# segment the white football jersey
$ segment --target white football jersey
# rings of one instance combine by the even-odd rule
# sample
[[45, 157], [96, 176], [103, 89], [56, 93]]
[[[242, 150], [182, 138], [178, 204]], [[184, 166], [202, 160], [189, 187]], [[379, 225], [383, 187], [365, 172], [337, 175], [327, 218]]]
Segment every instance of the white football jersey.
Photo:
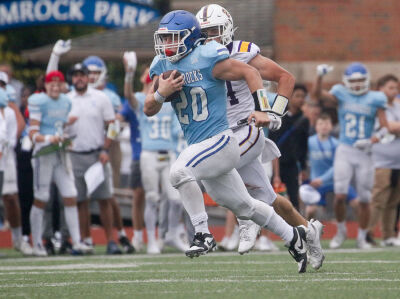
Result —
[[[238, 121], [247, 117], [255, 110], [254, 101], [251, 93], [245, 80], [238, 81], [226, 81], [227, 93], [227, 115], [230, 128], [236, 126]], [[227, 46], [230, 53], [230, 58], [238, 60], [247, 63], [253, 59], [260, 51], [259, 47], [253, 43], [240, 40], [236, 40]]]

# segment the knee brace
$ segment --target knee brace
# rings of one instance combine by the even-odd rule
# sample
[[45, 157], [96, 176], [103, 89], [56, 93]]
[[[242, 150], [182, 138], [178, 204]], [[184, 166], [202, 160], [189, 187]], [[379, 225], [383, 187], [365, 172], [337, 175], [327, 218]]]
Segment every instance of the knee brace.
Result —
[[189, 168], [183, 166], [183, 167], [178, 165], [174, 165], [171, 167], [170, 174], [170, 181], [173, 187], [176, 188], [185, 183], [191, 181], [195, 181], [195, 178]]

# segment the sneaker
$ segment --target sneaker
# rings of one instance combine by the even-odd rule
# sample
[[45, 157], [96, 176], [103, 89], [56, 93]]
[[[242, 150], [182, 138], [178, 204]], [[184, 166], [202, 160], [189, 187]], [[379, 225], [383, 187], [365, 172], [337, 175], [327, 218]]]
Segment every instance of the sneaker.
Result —
[[79, 243], [73, 245], [72, 247], [71, 254], [74, 255], [80, 255], [84, 254], [93, 253], [93, 248], [92, 246], [87, 244], [83, 242], [79, 242]]
[[309, 261], [312, 267], [317, 270], [321, 267], [325, 257], [323, 253], [321, 245], [320, 240], [323, 230], [323, 226], [321, 222], [317, 220], [311, 219], [309, 222], [308, 228], [309, 228], [306, 236], [309, 255]]
[[55, 255], [55, 250], [54, 245], [50, 238], [44, 240], [44, 248], [46, 251], [48, 255]]
[[256, 242], [258, 234], [260, 233], [260, 229], [261, 229], [259, 225], [250, 220], [239, 220], [239, 235], [240, 237], [238, 249], [239, 254], [243, 255], [244, 254], [249, 252], [254, 246]]
[[119, 243], [121, 244], [123, 252], [129, 254], [134, 253], [135, 249], [134, 248], [129, 241], [129, 239], [125, 236], [121, 236], [119, 239]]
[[298, 264], [298, 273], [302, 273], [306, 272], [307, 262], [307, 253], [306, 234], [308, 233], [308, 229], [305, 226], [301, 225], [293, 228], [293, 231], [294, 235], [292, 240], [284, 245], [288, 248], [288, 251], [292, 256]]
[[182, 252], [186, 252], [189, 248], [188, 244], [187, 244], [177, 235], [174, 237], [169, 237], [167, 233], [166, 239], [164, 240], [164, 244], [166, 245], [174, 248], [177, 249]]
[[132, 238], [132, 244], [136, 252], [139, 252], [143, 250], [144, 248], [144, 244], [143, 239], [140, 239], [134, 235]]
[[255, 244], [254, 249], [260, 251], [279, 251], [279, 248], [267, 237], [263, 235], [259, 237]]
[[19, 250], [23, 255], [27, 256], [31, 256], [33, 254], [33, 250], [29, 243], [24, 240], [23, 239], [20, 243]]
[[367, 249], [371, 249], [372, 247], [373, 246], [364, 239], [357, 239], [357, 248], [364, 250]]
[[47, 252], [43, 246], [42, 244], [37, 244], [37, 245], [33, 247], [33, 255], [36, 256], [40, 257], [44, 257], [48, 256]]
[[160, 254], [161, 252], [160, 248], [158, 244], [158, 241], [156, 240], [152, 241], [148, 241], [147, 246], [147, 254]]
[[122, 253], [122, 252], [118, 246], [114, 241], [109, 241], [107, 245], [107, 247], [106, 254], [111, 255], [123, 254]]
[[347, 232], [346, 230], [342, 231], [343, 230], [338, 230], [336, 234], [332, 240], [330, 242], [329, 247], [332, 249], [337, 249], [342, 246], [347, 237]]
[[[61, 243], [61, 248], [60, 246], [59, 254], [63, 255], [64, 254], [71, 254], [72, 252], [72, 244], [68, 241], [70, 240], [63, 240]], [[92, 246], [92, 250], [93, 252], [93, 248]], [[88, 245], [87, 243], [86, 245]]]
[[189, 258], [197, 257], [201, 255], [204, 255], [211, 251], [215, 251], [217, 249], [217, 245], [212, 235], [213, 234], [206, 233], [202, 233], [198, 232], [200, 233], [196, 233], [192, 242], [189, 249], [185, 252], [186, 256], [191, 257]]
[[385, 247], [389, 246], [400, 247], [400, 239], [392, 237], [381, 241], [381, 246]]

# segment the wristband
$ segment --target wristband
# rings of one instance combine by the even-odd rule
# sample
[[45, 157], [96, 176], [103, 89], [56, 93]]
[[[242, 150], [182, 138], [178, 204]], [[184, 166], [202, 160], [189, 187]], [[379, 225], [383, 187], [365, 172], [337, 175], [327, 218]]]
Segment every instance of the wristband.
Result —
[[267, 94], [265, 90], [263, 89], [258, 89], [258, 90], [252, 93], [255, 105], [255, 110], [258, 111], [266, 111], [271, 110], [271, 108], [269, 104]]
[[35, 132], [32, 136], [32, 142], [35, 143], [36, 143], [36, 137], [40, 135], [40, 133], [39, 132]]
[[283, 116], [285, 114], [286, 108], [288, 104], [288, 100], [287, 98], [283, 96], [278, 94], [275, 98], [271, 109], [271, 112], [278, 114], [279, 116]]
[[385, 127], [382, 128], [376, 132], [374, 136], [378, 138], [380, 140], [386, 136], [389, 132], [387, 128]]
[[51, 143], [51, 141], [52, 135], [45, 135], [44, 137], [44, 141], [47, 143]]
[[162, 96], [158, 91], [158, 90], [154, 93], [154, 97], [155, 101], [159, 103], [159, 104], [163, 104], [166, 99], [166, 97]]
[[124, 81], [127, 83], [131, 82], [133, 78], [134, 74], [133, 72], [126, 72]]

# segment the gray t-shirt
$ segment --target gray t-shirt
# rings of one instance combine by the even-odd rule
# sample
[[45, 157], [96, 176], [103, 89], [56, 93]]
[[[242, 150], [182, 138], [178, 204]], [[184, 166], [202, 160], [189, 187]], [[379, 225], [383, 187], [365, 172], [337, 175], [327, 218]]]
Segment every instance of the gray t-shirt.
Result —
[[[379, 143], [374, 145], [372, 149], [374, 164], [375, 168], [400, 169], [400, 138], [398, 134], [397, 136], [392, 142], [384, 144]], [[387, 107], [386, 111], [386, 115], [388, 122], [393, 121], [400, 122], [400, 100], [395, 100], [392, 105]]]

